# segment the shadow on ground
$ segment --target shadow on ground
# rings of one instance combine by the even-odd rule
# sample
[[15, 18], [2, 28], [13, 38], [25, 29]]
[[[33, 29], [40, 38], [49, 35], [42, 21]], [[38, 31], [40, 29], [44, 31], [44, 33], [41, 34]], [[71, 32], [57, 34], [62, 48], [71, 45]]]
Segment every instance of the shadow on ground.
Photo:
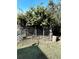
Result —
[[40, 49], [38, 46], [39, 45], [33, 44], [32, 46], [20, 49], [17, 50], [17, 59], [48, 59], [45, 55]]

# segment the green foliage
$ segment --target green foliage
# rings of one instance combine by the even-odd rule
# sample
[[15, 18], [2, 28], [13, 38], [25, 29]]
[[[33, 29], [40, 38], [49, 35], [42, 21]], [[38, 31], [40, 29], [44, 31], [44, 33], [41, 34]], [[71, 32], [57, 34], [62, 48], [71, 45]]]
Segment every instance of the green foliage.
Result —
[[[49, 1], [49, 6], [51, 7], [47, 8], [42, 6], [38, 6], [35, 8], [28, 9], [30, 10], [25, 12], [27, 13], [22, 14], [18, 14], [18, 15], [17, 19], [20, 20], [20, 21], [23, 26], [27, 26], [25, 25], [30, 26], [38, 26], [47, 27], [51, 25], [52, 26], [54, 26], [58, 24], [58, 25], [62, 24], [60, 23], [61, 19], [61, 13], [60, 8], [61, 10], [60, 3], [58, 4], [57, 5], [52, 2]], [[24, 23], [24, 24], [23, 25], [23, 23]]]
[[24, 29], [26, 25], [27, 20], [26, 22], [25, 18], [26, 19], [24, 15], [22, 14], [18, 14], [17, 19], [17, 23], [19, 23]]

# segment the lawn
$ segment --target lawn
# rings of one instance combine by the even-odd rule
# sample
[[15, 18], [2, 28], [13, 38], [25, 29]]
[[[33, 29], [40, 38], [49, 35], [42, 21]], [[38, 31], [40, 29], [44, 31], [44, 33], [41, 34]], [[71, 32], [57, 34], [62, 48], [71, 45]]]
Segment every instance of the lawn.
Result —
[[61, 48], [60, 41], [58, 42], [54, 42], [46, 40], [41, 40], [43, 39], [39, 40], [39, 46], [38, 44], [38, 40], [34, 40], [28, 39], [29, 40], [24, 40], [17, 44], [17, 59], [61, 59]]

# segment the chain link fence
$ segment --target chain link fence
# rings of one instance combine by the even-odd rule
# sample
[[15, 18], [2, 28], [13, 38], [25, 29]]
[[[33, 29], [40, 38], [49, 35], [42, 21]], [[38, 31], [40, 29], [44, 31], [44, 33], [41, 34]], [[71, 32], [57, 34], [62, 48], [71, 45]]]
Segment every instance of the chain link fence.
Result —
[[[47, 40], [51, 38], [49, 38], [49, 28], [42, 28], [42, 27], [38, 27], [36, 28], [36, 33], [35, 33], [35, 27], [27, 27], [24, 30], [23, 28], [19, 26], [17, 27], [18, 30], [17, 30], [17, 40], [18, 42], [24, 39], [44, 39], [45, 40], [47, 39]], [[53, 35], [53, 32], [52, 32]], [[53, 37], [52, 37], [53, 40]], [[37, 33], [37, 34], [36, 34]]]

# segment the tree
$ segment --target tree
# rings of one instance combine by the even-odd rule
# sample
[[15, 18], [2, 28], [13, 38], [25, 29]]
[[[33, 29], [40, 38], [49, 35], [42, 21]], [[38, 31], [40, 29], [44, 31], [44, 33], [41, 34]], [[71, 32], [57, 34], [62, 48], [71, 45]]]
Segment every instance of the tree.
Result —
[[26, 25], [27, 21], [24, 19], [26, 19], [24, 14], [20, 13], [17, 15], [17, 27], [18, 25], [17, 29], [18, 27], [17, 35], [19, 32], [18, 38], [22, 40], [24, 37], [25, 39], [27, 35], [26, 34]]
[[42, 6], [37, 6], [37, 8], [31, 8], [31, 11], [33, 12], [31, 12], [33, 16], [31, 20], [30, 18], [31, 22], [31, 23], [34, 27], [35, 25], [35, 35], [37, 35], [37, 29], [36, 31], [37, 26], [42, 26], [43, 28], [42, 24], [43, 22], [46, 18], [45, 11], [46, 13], [46, 8], [45, 8]]
[[50, 31], [49, 29], [50, 33], [50, 40], [52, 40], [52, 37], [53, 33], [52, 35], [53, 30], [52, 32], [52, 26], [54, 26], [54, 23], [52, 23], [52, 20], [56, 19], [54, 18], [55, 14], [54, 16], [55, 10], [55, 5], [52, 0], [49, 0], [48, 7], [49, 5], [49, 11], [51, 15], [51, 18], [53, 18], [49, 20], [50, 26]]
[[21, 27], [25, 28], [27, 20], [26, 22], [25, 18], [26, 19], [24, 15], [22, 14], [18, 14], [17, 18], [17, 22]]
[[49, 22], [50, 24], [50, 40], [52, 40], [52, 35], [53, 35], [52, 31], [53, 33], [52, 29], [53, 27], [53, 31], [56, 25], [61, 26], [60, 24], [61, 24], [60, 20], [61, 22], [61, 9], [60, 5], [61, 7], [60, 2], [57, 4], [56, 4], [51, 0], [49, 0], [48, 3], [48, 8], [49, 6], [48, 10], [51, 15], [51, 17], [49, 18], [51, 18]]
[[21, 14], [19, 14], [17, 18], [20, 20], [21, 26], [25, 28], [25, 26], [34, 26], [35, 28], [35, 36], [37, 36], [37, 28], [38, 26], [42, 26], [43, 30], [43, 38], [44, 36], [44, 31], [45, 33], [44, 29], [47, 27], [51, 28], [50, 29], [49, 32], [50, 30], [50, 40], [52, 40], [52, 37], [53, 33], [52, 29], [54, 29], [54, 27], [57, 23], [59, 26], [61, 17], [60, 14], [60, 6], [59, 8], [60, 4], [57, 5], [50, 1], [49, 2], [49, 8], [44, 7], [42, 6], [38, 6], [35, 8], [28, 9], [30, 10], [25, 12], [27, 13]]
[[[26, 15], [25, 13], [27, 20], [28, 18], [27, 25], [30, 26], [35, 26], [35, 35], [37, 35], [37, 29], [36, 31], [37, 26], [42, 26], [43, 28], [43, 38], [44, 36], [44, 29], [45, 27], [49, 27], [50, 25], [50, 30], [53, 30], [52, 29], [52, 25], [53, 27], [55, 23], [55, 19], [53, 15], [49, 13], [51, 12], [48, 10], [46, 10], [48, 9], [42, 6], [37, 6], [37, 8], [31, 8], [27, 13], [26, 11]], [[53, 33], [51, 31], [49, 32]], [[51, 38], [50, 37], [50, 39], [51, 39]]]
[[[59, 3], [55, 5], [55, 14], [54, 12], [55, 16], [56, 24], [54, 27], [54, 34], [60, 36], [61, 34], [61, 6], [60, 1]], [[55, 34], [55, 32], [56, 32], [56, 33]]]

